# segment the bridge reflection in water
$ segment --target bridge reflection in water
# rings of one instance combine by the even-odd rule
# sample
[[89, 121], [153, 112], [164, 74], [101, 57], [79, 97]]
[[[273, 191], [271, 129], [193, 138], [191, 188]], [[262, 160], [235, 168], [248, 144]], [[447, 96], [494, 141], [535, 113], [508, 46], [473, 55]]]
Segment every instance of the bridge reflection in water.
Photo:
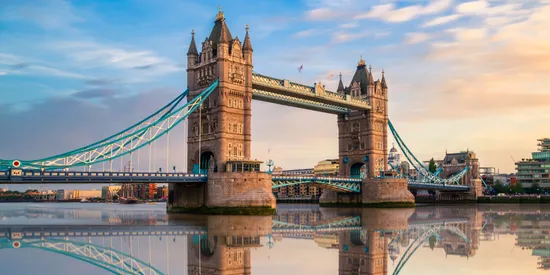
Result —
[[[283, 274], [287, 264], [278, 261], [275, 256], [287, 254], [285, 261], [296, 262], [285, 243], [293, 243], [295, 250], [300, 250], [305, 243], [316, 244], [315, 261], [309, 263], [304, 256], [300, 264], [303, 270], [313, 271], [317, 268], [332, 269], [339, 274], [415, 274], [416, 270], [407, 270], [407, 264], [419, 249], [430, 249], [444, 252], [447, 257], [475, 257], [481, 241], [492, 241], [502, 228], [515, 228], [517, 236], [516, 245], [533, 250], [531, 255], [539, 257], [539, 268], [547, 268], [550, 256], [550, 247], [532, 236], [543, 224], [550, 223], [550, 212], [542, 212], [538, 209], [517, 209], [512, 211], [508, 208], [449, 207], [406, 209], [352, 209], [320, 208], [316, 206], [290, 207], [282, 205], [275, 216], [213, 216], [167, 215], [160, 211], [112, 211], [45, 208], [31, 208], [7, 211], [0, 210], [0, 216], [4, 222], [0, 229], [0, 259], [15, 249], [40, 250], [73, 258], [107, 274], [253, 274]], [[32, 222], [43, 218], [54, 220], [49, 223]], [[28, 221], [24, 224], [16, 224], [22, 217]], [[65, 219], [70, 225], [55, 222]], [[298, 270], [288, 272], [295, 275]], [[520, 229], [514, 223], [522, 224]]]

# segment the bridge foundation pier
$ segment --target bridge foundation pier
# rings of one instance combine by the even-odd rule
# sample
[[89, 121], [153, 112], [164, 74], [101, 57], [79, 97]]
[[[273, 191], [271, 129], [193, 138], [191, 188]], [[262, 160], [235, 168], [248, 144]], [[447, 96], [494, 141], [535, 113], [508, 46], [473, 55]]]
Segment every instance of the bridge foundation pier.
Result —
[[361, 193], [341, 193], [330, 190], [325, 190], [320, 197], [319, 202], [322, 206], [351, 206], [358, 205], [380, 207], [414, 207], [415, 203], [415, 199], [413, 195], [408, 189], [408, 183], [407, 179], [401, 178], [375, 178], [371, 179], [363, 179]]
[[360, 193], [341, 193], [336, 191], [330, 190], [324, 190], [319, 199], [320, 205], [328, 206], [332, 205], [336, 206], [340, 205], [344, 205], [351, 206], [356, 205], [360, 206], [362, 203], [362, 198]]
[[227, 214], [250, 215], [270, 215], [275, 213], [276, 204], [276, 200], [272, 192], [272, 182], [270, 174], [258, 172], [216, 172], [210, 171], [208, 175], [208, 182], [199, 186], [189, 186], [177, 184], [169, 184], [169, 201], [167, 205], [168, 212], [177, 213]]
[[405, 178], [375, 178], [371, 179], [363, 179], [362, 194], [363, 204], [371, 206], [407, 207], [413, 207], [415, 204], [415, 199], [412, 193], [408, 189], [408, 180]]

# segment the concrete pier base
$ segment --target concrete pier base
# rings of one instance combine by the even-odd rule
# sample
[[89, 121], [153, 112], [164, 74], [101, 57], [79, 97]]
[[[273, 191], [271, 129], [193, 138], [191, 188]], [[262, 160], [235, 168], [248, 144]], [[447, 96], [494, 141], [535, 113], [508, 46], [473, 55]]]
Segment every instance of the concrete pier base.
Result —
[[415, 203], [415, 199], [412, 193], [408, 189], [408, 183], [407, 179], [401, 178], [375, 178], [373, 179], [364, 179], [362, 189], [362, 201], [364, 205], [373, 206], [402, 207], [414, 207]]
[[357, 193], [342, 193], [331, 190], [324, 190], [319, 199], [319, 204], [322, 206], [360, 206], [362, 203], [362, 199], [361, 194]]
[[204, 183], [186, 184], [182, 184], [168, 183], [169, 192], [167, 204], [167, 212], [180, 212], [184, 213], [191, 212], [195, 211], [203, 207], [205, 203], [205, 189], [206, 187]]
[[234, 172], [210, 172], [208, 176], [208, 182], [191, 186], [175, 184], [169, 184], [169, 201], [167, 205], [168, 212], [177, 213], [229, 214], [236, 215], [270, 215], [276, 213], [276, 200], [272, 192], [272, 182], [270, 174], [255, 172], [246, 172], [242, 173]]

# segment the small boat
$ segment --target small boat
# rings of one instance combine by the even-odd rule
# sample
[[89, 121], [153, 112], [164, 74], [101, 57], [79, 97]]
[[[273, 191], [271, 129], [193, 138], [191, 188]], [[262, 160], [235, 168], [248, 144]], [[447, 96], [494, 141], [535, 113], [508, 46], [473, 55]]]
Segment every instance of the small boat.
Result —
[[85, 198], [84, 198], [80, 200], [80, 203], [89, 203], [90, 201]]
[[119, 200], [119, 204], [137, 204], [138, 200], [134, 198], [120, 198]]

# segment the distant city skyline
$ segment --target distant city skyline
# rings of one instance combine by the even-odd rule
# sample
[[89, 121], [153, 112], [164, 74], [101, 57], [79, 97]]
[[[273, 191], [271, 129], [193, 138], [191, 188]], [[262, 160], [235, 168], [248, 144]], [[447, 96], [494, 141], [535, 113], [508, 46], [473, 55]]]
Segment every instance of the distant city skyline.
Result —
[[[497, 167], [501, 172], [514, 172], [514, 162], [529, 157], [536, 148], [536, 139], [550, 136], [543, 126], [550, 117], [550, 94], [547, 89], [550, 83], [550, 43], [542, 37], [550, 36], [550, 2], [542, 0], [455, 1], [451, 0], [399, 1], [318, 0], [265, 2], [249, 5], [249, 1], [127, 1], [9, 1], [0, 12], [0, 91], [0, 123], [5, 130], [0, 136], [0, 158], [34, 159], [68, 151], [98, 140], [129, 126], [163, 105], [186, 89], [186, 54], [193, 29], [200, 44], [209, 33], [220, 4], [232, 34], [244, 38], [246, 23], [250, 26], [251, 41], [254, 48], [254, 71], [309, 85], [321, 81], [331, 90], [336, 90], [339, 72], [343, 74], [344, 84], [348, 86], [360, 55], [372, 66], [376, 79], [385, 71], [389, 89], [390, 118], [407, 144], [421, 160], [442, 159], [446, 152], [474, 150], [483, 166]], [[284, 169], [311, 168], [320, 160], [336, 158], [338, 153], [336, 116], [261, 102], [253, 102], [252, 157], [265, 161], [272, 159]], [[155, 145], [154, 170], [187, 167], [182, 126], [171, 135], [169, 160], [166, 166], [164, 139]], [[141, 170], [148, 166], [143, 155], [139, 158]]]

